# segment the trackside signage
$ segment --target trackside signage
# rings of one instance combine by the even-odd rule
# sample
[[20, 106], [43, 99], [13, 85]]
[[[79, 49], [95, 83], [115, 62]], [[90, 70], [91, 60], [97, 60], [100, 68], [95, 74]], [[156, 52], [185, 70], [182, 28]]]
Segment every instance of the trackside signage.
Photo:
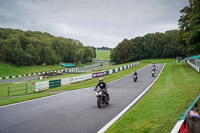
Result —
[[82, 81], [87, 80], [92, 78], [92, 74], [88, 74], [88, 75], [79, 76], [70, 78], [70, 83], [73, 83]]
[[97, 73], [93, 73], [93, 78], [98, 77], [100, 77], [104, 75], [104, 72], [99, 72]]

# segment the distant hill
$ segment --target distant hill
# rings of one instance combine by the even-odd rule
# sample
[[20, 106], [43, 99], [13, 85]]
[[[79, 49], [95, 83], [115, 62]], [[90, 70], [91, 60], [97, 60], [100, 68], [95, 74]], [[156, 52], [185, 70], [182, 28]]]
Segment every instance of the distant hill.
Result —
[[96, 50], [96, 59], [105, 60], [110, 60], [110, 50]]

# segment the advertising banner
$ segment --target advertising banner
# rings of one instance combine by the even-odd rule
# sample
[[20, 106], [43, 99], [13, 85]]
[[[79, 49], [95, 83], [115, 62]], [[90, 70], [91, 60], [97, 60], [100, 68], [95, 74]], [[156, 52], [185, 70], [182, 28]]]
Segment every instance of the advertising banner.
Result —
[[81, 81], [87, 80], [92, 78], [92, 74], [87, 74], [89, 75], [84, 75], [70, 78], [70, 82], [73, 83]]
[[104, 72], [98, 72], [97, 74], [96, 72], [96, 77], [100, 77], [104, 75]]
[[96, 73], [93, 73], [93, 78], [98, 77], [104, 76], [104, 72], [100, 72]]

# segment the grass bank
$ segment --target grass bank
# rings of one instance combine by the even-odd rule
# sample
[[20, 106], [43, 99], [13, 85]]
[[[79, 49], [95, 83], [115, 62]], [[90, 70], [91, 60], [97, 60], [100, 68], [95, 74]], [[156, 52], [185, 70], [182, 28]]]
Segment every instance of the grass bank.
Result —
[[[167, 62], [167, 63], [160, 77], [146, 95], [128, 112], [119, 120], [110, 127], [106, 132], [107, 133], [148, 133], [168, 133], [171, 131], [178, 119], [185, 111], [193, 101], [200, 93], [200, 74], [188, 65], [185, 63], [176, 63], [171, 59], [169, 60], [150, 60], [156, 62]], [[149, 62], [149, 60], [144, 60], [141, 62]]]
[[[9, 85], [13, 85], [12, 83], [6, 84], [1, 85], [0, 92], [0, 106], [1, 106], [14, 103], [25, 101], [32, 99], [34, 99], [50, 95], [56, 94], [58, 90], [59, 91], [72, 90], [85, 88], [89, 87], [94, 86], [97, 84], [98, 80], [98, 78], [93, 78], [95, 79], [88, 80], [86, 81], [73, 84], [48, 90], [38, 93], [36, 93], [29, 88], [28, 91], [28, 95], [21, 95], [9, 96], [8, 98], [7, 93], [7, 86]], [[148, 64], [149, 63], [142, 63], [137, 66], [135, 66], [131, 68], [121, 71], [120, 72], [105, 76], [104, 77], [105, 81], [108, 82], [118, 79], [127, 75], [141, 68], [142, 68]], [[20, 83], [17, 85], [23, 85], [26, 83]], [[25, 93], [25, 92], [26, 91], [22, 92]], [[129, 62], [128, 64], [130, 64]], [[122, 67], [122, 64], [121, 65]]]
[[[33, 73], [44, 72], [54, 70], [62, 70], [65, 68], [59, 65], [49, 65], [43, 66], [41, 65], [27, 66], [18, 67], [8, 63], [2, 62], [0, 62], [0, 77], [15, 76], [20, 75]], [[81, 67], [89, 65], [93, 65], [97, 63], [91, 62], [86, 62], [85, 64], [79, 63], [81, 64], [77, 64], [77, 67]]]

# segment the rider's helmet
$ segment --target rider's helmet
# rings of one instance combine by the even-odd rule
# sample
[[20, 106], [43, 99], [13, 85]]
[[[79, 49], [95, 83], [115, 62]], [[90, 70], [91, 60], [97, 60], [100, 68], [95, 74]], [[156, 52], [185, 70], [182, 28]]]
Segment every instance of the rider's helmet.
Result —
[[103, 78], [101, 78], [103, 77], [99, 78], [99, 82], [103, 82]]

